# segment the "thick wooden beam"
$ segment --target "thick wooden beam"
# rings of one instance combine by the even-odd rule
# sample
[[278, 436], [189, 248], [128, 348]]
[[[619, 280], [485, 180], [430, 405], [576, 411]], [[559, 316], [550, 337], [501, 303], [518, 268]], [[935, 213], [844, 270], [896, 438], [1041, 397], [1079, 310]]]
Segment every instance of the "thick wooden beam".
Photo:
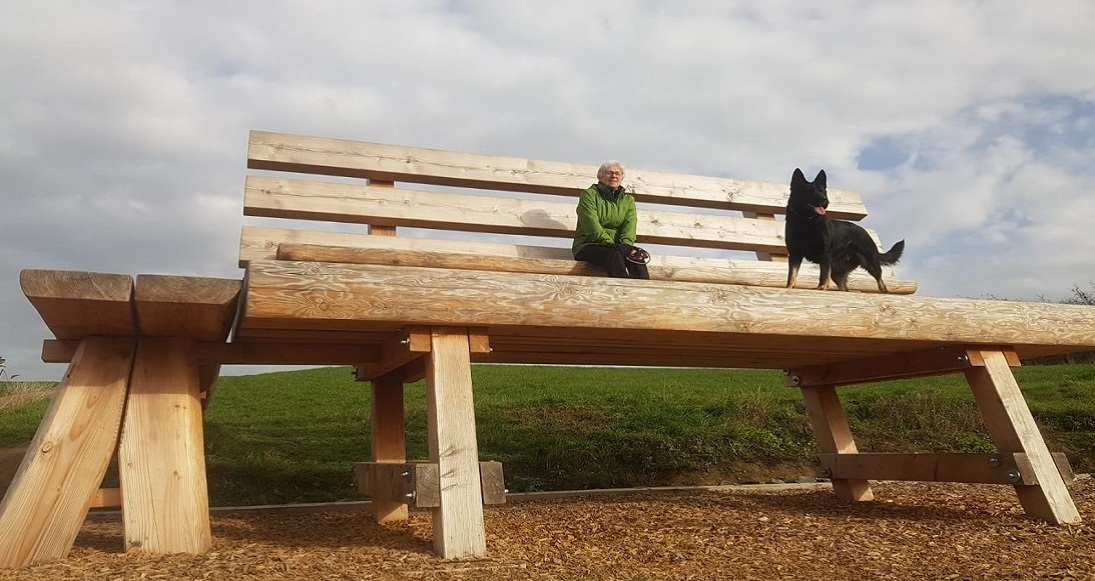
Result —
[[[517, 158], [257, 131], [251, 131], [248, 155], [248, 168], [362, 178], [373, 180], [455, 186], [491, 190], [540, 193], [573, 197], [596, 180], [597, 166]], [[642, 202], [782, 214], [786, 211], [787, 183], [773, 183], [698, 176], [629, 168], [623, 184]], [[832, 188], [827, 191], [830, 199], [829, 214], [836, 218], [858, 220], [867, 214], [859, 194], [854, 192]]]
[[[397, 235], [397, 230], [396, 226], [392, 226], [373, 224], [368, 224], [368, 234], [379, 236], [384, 236], [393, 237]], [[395, 183], [391, 181], [373, 180], [366, 180], [367, 185], [376, 187], [395, 188]]]
[[[788, 385], [802, 388], [859, 384], [961, 372], [980, 362], [980, 353], [960, 345], [951, 345], [926, 350], [873, 357], [826, 365], [809, 366], [787, 370], [784, 375]], [[1004, 348], [1010, 365], [1019, 366], [1018, 356], [1008, 348]]]
[[228, 338], [236, 313], [242, 280], [231, 279], [141, 274], [137, 276], [134, 299], [140, 333], [147, 336], [187, 337], [199, 342], [223, 342]]
[[[558, 258], [522, 257], [516, 261], [511, 253], [492, 255], [477, 253], [456, 253], [444, 248], [433, 250], [318, 245], [287, 242], [280, 244], [275, 257], [279, 260], [411, 266], [457, 269], [605, 277], [604, 270], [585, 262], [576, 261], [569, 256]], [[786, 279], [786, 264], [697, 258], [685, 260], [680, 257], [663, 257], [655, 256], [648, 268], [652, 279], [688, 282], [703, 282], [784, 288]], [[849, 277], [849, 289], [865, 292], [877, 292], [877, 283], [867, 275]], [[915, 282], [895, 280], [888, 276], [884, 276], [892, 294], [912, 294], [916, 289]], [[804, 274], [800, 288], [813, 288]]]
[[[375, 463], [397, 465], [403, 465], [406, 461], [406, 438], [403, 382], [400, 373], [390, 373], [386, 375], [374, 378], [371, 385], [372, 397], [371, 401], [372, 457]], [[405, 521], [408, 517], [408, 499], [404, 496], [391, 495], [374, 498], [373, 512], [377, 523], [386, 523]], [[358, 477], [359, 485], [365, 484], [379, 489], [378, 475]]]
[[100, 488], [96, 493], [92, 500], [89, 504], [89, 508], [120, 508], [122, 504], [121, 501], [121, 493], [120, 488], [115, 487], [113, 488]]
[[[355, 481], [358, 493], [373, 498], [374, 509], [378, 503], [412, 504], [418, 508], [437, 508], [441, 506], [440, 470], [437, 464], [426, 462], [367, 462], [354, 464]], [[504, 478], [501, 463], [496, 461], [481, 461], [479, 464], [483, 501], [485, 505], [505, 504]]]
[[[237, 307], [242, 281], [233, 279], [142, 274], [137, 276], [134, 297], [138, 325], [141, 335], [161, 337], [185, 337], [197, 341], [224, 342], [228, 337], [237, 313]], [[218, 363], [201, 366], [199, 373], [199, 387], [204, 396], [204, 402], [208, 403], [220, 371]]]
[[[237, 343], [197, 343], [197, 359], [203, 369], [225, 365], [351, 365], [366, 361], [378, 361], [380, 348], [375, 344], [355, 343], [254, 341]], [[43, 344], [42, 361], [54, 363], [68, 363], [74, 355], [78, 345], [77, 341], [44, 340]]]
[[430, 351], [432, 338], [428, 327], [408, 327], [391, 336], [380, 345], [380, 352], [378, 360], [374, 363], [362, 363], [357, 366], [355, 374], [357, 380], [368, 380], [385, 375], [423, 356]]
[[[400, 329], [382, 342], [379, 349], [380, 354], [375, 360], [359, 362], [355, 366], [354, 373], [356, 381], [368, 381], [384, 375], [392, 374], [402, 377], [403, 383], [410, 383], [423, 378], [426, 370], [424, 355], [429, 352], [432, 342], [429, 328], [412, 326]], [[474, 356], [480, 356], [491, 353], [490, 341], [487, 328], [469, 328], [468, 333], [470, 353]]]
[[475, 426], [468, 334], [466, 329], [435, 328], [432, 333], [432, 346], [427, 365], [427, 410], [429, 461], [439, 466], [440, 499], [438, 508], [433, 509], [434, 551], [445, 559], [484, 557], [486, 548], [481, 481], [479, 469], [477, 438]]
[[[239, 265], [244, 268], [252, 260], [270, 260], [274, 259], [371, 264], [396, 264], [383, 252], [394, 251], [403, 265], [442, 267], [432, 258], [436, 255], [453, 254], [452, 241], [439, 239], [383, 236], [349, 233], [284, 229], [246, 226], [242, 229]], [[650, 266], [653, 278], [691, 282], [708, 282], [784, 288], [787, 276], [786, 263], [721, 258], [660, 255], [655, 251]], [[499, 257], [510, 260], [510, 270], [528, 269], [521, 263], [530, 258], [535, 266], [542, 259], [548, 259], [546, 274], [567, 274], [557, 269], [565, 262], [575, 275], [593, 274], [597, 270], [574, 262], [569, 248], [521, 245], [493, 242], [461, 241], [460, 254], [472, 254], [492, 259]], [[892, 268], [885, 267], [883, 275], [891, 294], [914, 294], [918, 288], [914, 281], [896, 279]], [[861, 270], [855, 270], [849, 278], [849, 288], [854, 291], [876, 293], [878, 284]], [[809, 282], [818, 278], [817, 265], [805, 263], [800, 272], [799, 288], [813, 288]], [[458, 256], [446, 268], [484, 269]]]
[[238, 336], [261, 329], [370, 329], [381, 323], [444, 326], [476, 326], [494, 328], [569, 329], [572, 336], [582, 330], [709, 332], [757, 337], [776, 336], [786, 345], [807, 345], [832, 338], [852, 343], [925, 345], [947, 343], [981, 346], [1011, 345], [1021, 358], [1029, 347], [1065, 352], [1095, 349], [1095, 311], [1087, 306], [1020, 302], [839, 293], [661, 281], [645, 281], [425, 268], [254, 260], [249, 266], [246, 306], [238, 327]]
[[23, 292], [56, 338], [62, 340], [74, 340], [89, 336], [122, 336], [135, 335], [137, 327], [132, 303], [133, 289], [133, 278], [126, 275], [76, 271], [27, 269], [20, 272], [20, 284]]
[[200, 554], [209, 550], [211, 542], [201, 403], [194, 345], [189, 339], [143, 337], [139, 342], [118, 453], [126, 550], [151, 554], [184, 553]]
[[1007, 355], [999, 351], [982, 351], [977, 354], [984, 364], [972, 367], [964, 372], [985, 422], [986, 428], [1001, 453], [1022, 453], [1029, 462], [1033, 478], [1038, 484], [1034, 486], [1016, 486], [1016, 491], [1027, 514], [1054, 524], [1080, 522], [1081, 518], [1028, 407], [1011, 370]]
[[[776, 261], [786, 263], [788, 259], [785, 249], [783, 252], [774, 252], [760, 251], [756, 252], [757, 260], [764, 261]], [[775, 214], [771, 213], [760, 213], [747, 211], [742, 213], [745, 218], [764, 220], [767, 221], [775, 221]]]
[[199, 361], [206, 363], [241, 365], [350, 365], [363, 361], [376, 361], [379, 357], [379, 349], [376, 345], [361, 343], [295, 342], [266, 341], [255, 342], [213, 343], [198, 344], [198, 353]]
[[88, 338], [83, 340], [41, 423], [15, 476], [0, 504], [0, 568], [14, 568], [61, 559], [67, 555], [96, 496], [116, 446], [135, 349], [135, 339], [119, 337], [115, 338]]
[[[814, 435], [823, 454], [856, 455], [858, 450], [834, 387], [819, 387], [802, 390], [807, 413]], [[866, 478], [844, 477], [832, 477], [833, 492], [841, 499], [851, 501], [869, 501], [875, 497]]]
[[605, 270], [586, 262], [577, 261], [570, 257], [550, 258], [525, 257], [515, 261], [513, 256], [454, 252], [450, 249], [427, 250], [370, 248], [293, 243], [281, 243], [276, 254], [277, 260], [370, 264], [510, 272], [574, 275], [579, 276], [605, 276]]
[[[426, 252], [452, 252], [452, 241], [428, 238], [373, 235], [356, 233], [247, 226], [243, 226], [241, 233], [239, 266], [244, 269], [250, 260], [276, 260], [279, 247], [284, 244], [302, 244], [323, 246], [404, 250], [418, 250]], [[468, 240], [460, 242], [460, 252], [492, 256], [507, 256], [511, 258], [547, 258], [572, 260], [570, 248], [525, 245]]]
[[[819, 454], [817, 460], [820, 475], [829, 478], [912, 481], [975, 483], [1023, 485], [1038, 485], [1037, 478], [1026, 455], [1021, 453], [999, 454], [877, 453], [858, 453], [854, 454]], [[1067, 459], [1063, 454], [1053, 454], [1055, 466], [1064, 480], [1072, 477]]]

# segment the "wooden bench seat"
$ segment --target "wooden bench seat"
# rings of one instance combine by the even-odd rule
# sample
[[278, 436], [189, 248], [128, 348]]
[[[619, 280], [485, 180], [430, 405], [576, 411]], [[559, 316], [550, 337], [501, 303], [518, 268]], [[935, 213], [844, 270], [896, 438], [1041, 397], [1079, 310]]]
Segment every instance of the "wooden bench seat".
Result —
[[1091, 329], [1075, 323], [1082, 320], [1094, 321], [1091, 307], [998, 301], [936, 298], [926, 301], [906, 296], [775, 289], [656, 280], [644, 281], [402, 266], [290, 261], [253, 261], [249, 267], [244, 309], [235, 333], [236, 341], [276, 338], [283, 340], [328, 337], [332, 331], [376, 339], [407, 326], [454, 326], [486, 329], [493, 350], [475, 359], [482, 362], [637, 365], [783, 369], [840, 363], [883, 355], [904, 354], [953, 345], [1005, 348], [1026, 359], [1061, 352], [1060, 341], [1091, 341]]
[[[55, 336], [44, 343], [43, 359], [69, 363], [69, 372], [0, 508], [0, 568], [64, 557], [89, 507], [119, 502], [126, 518], [126, 549], [150, 553], [205, 552], [210, 546], [200, 411], [222, 364], [353, 365], [357, 379], [372, 382], [372, 461], [355, 464], [358, 490], [370, 495], [378, 522], [403, 521], [411, 503], [433, 510], [434, 550], [445, 558], [479, 557], [487, 553], [482, 504], [503, 499], [501, 467], [480, 461], [476, 439], [471, 370], [472, 362], [777, 369], [801, 393], [818, 445], [818, 468], [843, 500], [871, 500], [870, 479], [915, 479], [1012, 485], [1026, 513], [1055, 524], [1081, 521], [1058, 466], [1045, 444], [1010, 369], [1024, 359], [1095, 350], [1095, 309], [1085, 306], [916, 296], [916, 283], [884, 271], [890, 294], [878, 294], [874, 280], [858, 270], [849, 281], [854, 293], [784, 288], [787, 275], [781, 222], [788, 186], [629, 168], [624, 183], [640, 201], [638, 242], [652, 252], [651, 280], [613, 279], [569, 256], [578, 191], [593, 183], [596, 166], [524, 159], [255, 131], [250, 136], [243, 227], [238, 254], [243, 280], [92, 273], [27, 270], [21, 277], [22, 289]], [[997, 454], [859, 454], [837, 396], [838, 386], [949, 373], [965, 375]], [[426, 382], [429, 458], [420, 463], [407, 460], [402, 386], [420, 379]], [[830, 189], [830, 215], [857, 221], [868, 215], [859, 195]], [[127, 459], [121, 492], [97, 490], [114, 451]], [[817, 268], [807, 264], [798, 281], [812, 288]]]

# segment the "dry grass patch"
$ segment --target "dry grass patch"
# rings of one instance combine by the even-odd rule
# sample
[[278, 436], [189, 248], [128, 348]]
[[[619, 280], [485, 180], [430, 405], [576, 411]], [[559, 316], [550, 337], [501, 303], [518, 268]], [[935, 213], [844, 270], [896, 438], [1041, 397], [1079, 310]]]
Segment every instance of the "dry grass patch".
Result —
[[57, 384], [52, 382], [38, 382], [6, 381], [0, 383], [0, 412], [10, 409], [14, 409], [26, 405], [51, 398], [57, 388]]

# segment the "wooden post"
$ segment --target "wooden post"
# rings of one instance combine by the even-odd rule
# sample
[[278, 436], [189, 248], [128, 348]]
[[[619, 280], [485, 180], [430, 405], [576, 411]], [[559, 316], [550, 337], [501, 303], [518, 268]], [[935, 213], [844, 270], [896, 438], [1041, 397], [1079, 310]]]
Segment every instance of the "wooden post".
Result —
[[[787, 262], [789, 257], [785, 254], [780, 254], [758, 251], [754, 253], [759, 261]], [[769, 221], [775, 221], [775, 214], [767, 213], [761, 213], [746, 211], [742, 211], [743, 217]]]
[[183, 553], [199, 554], [208, 551], [211, 545], [208, 494], [205, 463], [199, 377], [194, 343], [187, 339], [142, 337], [139, 341], [119, 449], [119, 465], [126, 550], [152, 554]]
[[52, 401], [0, 506], [0, 568], [15, 568], [61, 559], [67, 555], [85, 519], [89, 506], [97, 494], [116, 446], [134, 353], [135, 339], [127, 337], [107, 338], [90, 337], [82, 340]]
[[[389, 226], [368, 224], [368, 233], [373, 235], [384, 236], [397, 236], [397, 230], [395, 226]], [[367, 185], [375, 187], [381, 187], [394, 188], [396, 184], [392, 181], [374, 180], [367, 180]]]
[[467, 329], [433, 328], [432, 343], [427, 366], [427, 409], [430, 461], [439, 465], [441, 500], [440, 507], [433, 509], [434, 551], [445, 559], [481, 557], [486, 556], [486, 545], [470, 365], [470, 347]]
[[[406, 463], [406, 444], [403, 381], [403, 369], [397, 369], [372, 380], [372, 407], [371, 411], [372, 431], [372, 454], [374, 462], [391, 463]], [[377, 523], [387, 523], [405, 521], [408, 517], [408, 504], [399, 500], [383, 499], [374, 497], [371, 503]]]
[[[834, 387], [830, 386], [802, 388], [805, 404], [815, 437], [822, 453], [845, 454], [856, 454], [858, 451]], [[863, 479], [850, 479], [832, 478], [833, 491], [839, 498], [852, 501], [868, 501], [873, 499], [873, 493], [867, 480]]]
[[971, 351], [971, 366], [965, 374], [984, 419], [987, 430], [999, 450], [1007, 453], [1016, 452], [1026, 454], [1038, 485], [1014, 485], [1018, 497], [1027, 514], [1054, 524], [1081, 522], [1081, 518], [1028, 407], [1011, 370], [1007, 355], [1000, 351]]

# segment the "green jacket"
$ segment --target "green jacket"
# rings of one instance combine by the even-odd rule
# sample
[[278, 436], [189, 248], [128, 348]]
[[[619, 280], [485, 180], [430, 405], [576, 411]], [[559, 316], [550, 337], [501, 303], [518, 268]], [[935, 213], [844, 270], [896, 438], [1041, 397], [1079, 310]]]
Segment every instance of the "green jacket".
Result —
[[576, 254], [583, 248], [593, 244], [623, 244], [634, 245], [636, 238], [637, 216], [635, 198], [621, 187], [614, 191], [604, 184], [595, 183], [581, 193], [577, 207], [577, 225], [571, 253]]

